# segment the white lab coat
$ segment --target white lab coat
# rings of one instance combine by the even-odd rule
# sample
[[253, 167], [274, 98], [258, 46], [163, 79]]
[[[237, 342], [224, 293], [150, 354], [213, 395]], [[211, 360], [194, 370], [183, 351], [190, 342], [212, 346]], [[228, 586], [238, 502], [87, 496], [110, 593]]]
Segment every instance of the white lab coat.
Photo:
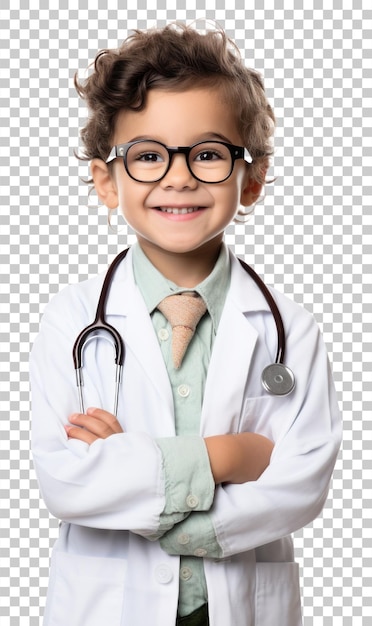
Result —
[[[167, 373], [148, 312], [133, 278], [131, 252], [115, 274], [106, 309], [107, 321], [117, 327], [125, 340], [126, 352], [123, 381], [119, 399], [119, 419], [125, 432], [87, 445], [79, 441], [67, 439], [64, 428], [70, 414], [79, 408], [71, 348], [79, 331], [93, 320], [103, 276], [64, 289], [47, 307], [31, 359], [33, 410], [33, 456], [42, 494], [50, 513], [62, 520], [59, 538], [53, 550], [45, 626], [174, 626], [177, 612], [179, 557], [166, 554], [157, 542], [145, 538], [156, 531], [165, 502], [161, 455], [153, 438], [175, 436], [172, 395]], [[260, 380], [261, 372], [275, 358], [277, 338], [274, 320], [264, 297], [232, 255], [231, 285], [216, 337], [206, 383], [200, 430], [202, 436], [245, 431], [259, 432], [276, 442], [270, 465], [258, 481], [239, 485], [226, 484], [217, 488], [211, 515], [224, 558], [220, 560], [204, 558], [211, 626], [300, 626], [301, 620], [298, 566], [293, 560], [291, 533], [314, 520], [324, 505], [340, 441], [340, 419], [326, 352], [316, 324], [307, 312], [277, 292], [273, 292], [285, 323], [287, 343], [286, 361], [296, 375], [296, 390], [288, 397], [274, 397], [263, 391]], [[89, 342], [84, 352], [84, 393], [87, 405], [112, 410], [114, 386], [113, 349], [108, 342], [102, 340]]]

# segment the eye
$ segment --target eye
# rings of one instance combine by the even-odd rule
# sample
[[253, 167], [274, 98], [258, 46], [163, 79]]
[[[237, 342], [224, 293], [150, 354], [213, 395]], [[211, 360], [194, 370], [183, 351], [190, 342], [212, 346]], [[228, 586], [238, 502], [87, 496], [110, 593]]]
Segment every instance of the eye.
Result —
[[224, 158], [222, 154], [218, 151], [214, 149], [205, 149], [196, 154], [195, 159], [197, 161], [213, 161], [217, 160], [222, 159]]
[[161, 154], [154, 152], [141, 152], [143, 153], [138, 153], [135, 158], [136, 161], [140, 161], [146, 163], [154, 163], [163, 162], [164, 160], [163, 156]]
[[159, 143], [151, 141], [139, 141], [132, 144], [128, 150], [127, 155], [127, 159], [128, 163], [134, 163], [146, 165], [154, 165], [162, 163], [167, 160], [167, 153], [165, 148]]

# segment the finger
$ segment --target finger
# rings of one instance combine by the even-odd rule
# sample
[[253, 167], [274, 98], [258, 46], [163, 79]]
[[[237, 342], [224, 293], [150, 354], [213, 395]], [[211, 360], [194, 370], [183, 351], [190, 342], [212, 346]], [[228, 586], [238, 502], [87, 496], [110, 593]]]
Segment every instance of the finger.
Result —
[[116, 434], [108, 424], [101, 420], [96, 418], [91, 415], [81, 414], [74, 414], [69, 417], [69, 422], [89, 432], [97, 438], [101, 438], [104, 439], [114, 434]]
[[92, 433], [84, 429], [79, 427], [69, 426], [65, 426], [66, 433], [69, 439], [74, 439], [82, 441], [90, 445], [95, 441], [95, 440], [99, 438]]
[[87, 409], [87, 415], [91, 416], [103, 422], [109, 426], [113, 432], [118, 433], [124, 432], [115, 415], [109, 412], [99, 408], [91, 407]]
[[90, 410], [89, 415], [76, 413], [70, 416], [69, 421], [73, 424], [84, 428], [96, 436], [96, 437], [104, 439], [114, 434], [117, 434], [123, 432], [121, 426], [113, 415], [100, 409], [95, 410]]

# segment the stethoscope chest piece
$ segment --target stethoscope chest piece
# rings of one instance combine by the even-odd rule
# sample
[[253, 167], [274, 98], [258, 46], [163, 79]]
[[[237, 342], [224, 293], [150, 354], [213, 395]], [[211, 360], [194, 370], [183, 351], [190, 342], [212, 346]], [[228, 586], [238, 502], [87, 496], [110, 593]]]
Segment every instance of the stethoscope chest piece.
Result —
[[291, 393], [295, 386], [295, 378], [292, 370], [282, 363], [274, 363], [267, 366], [263, 371], [261, 377], [261, 381], [264, 388], [268, 393], [279, 396], [285, 396]]

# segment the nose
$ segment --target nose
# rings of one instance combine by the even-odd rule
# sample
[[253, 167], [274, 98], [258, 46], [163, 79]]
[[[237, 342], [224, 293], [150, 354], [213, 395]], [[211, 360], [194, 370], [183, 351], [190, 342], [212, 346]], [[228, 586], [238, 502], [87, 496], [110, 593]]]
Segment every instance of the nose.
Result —
[[164, 188], [185, 189], [185, 188], [190, 189], [196, 188], [198, 181], [193, 176], [188, 167], [185, 154], [173, 154], [171, 160], [169, 170], [160, 183]]

